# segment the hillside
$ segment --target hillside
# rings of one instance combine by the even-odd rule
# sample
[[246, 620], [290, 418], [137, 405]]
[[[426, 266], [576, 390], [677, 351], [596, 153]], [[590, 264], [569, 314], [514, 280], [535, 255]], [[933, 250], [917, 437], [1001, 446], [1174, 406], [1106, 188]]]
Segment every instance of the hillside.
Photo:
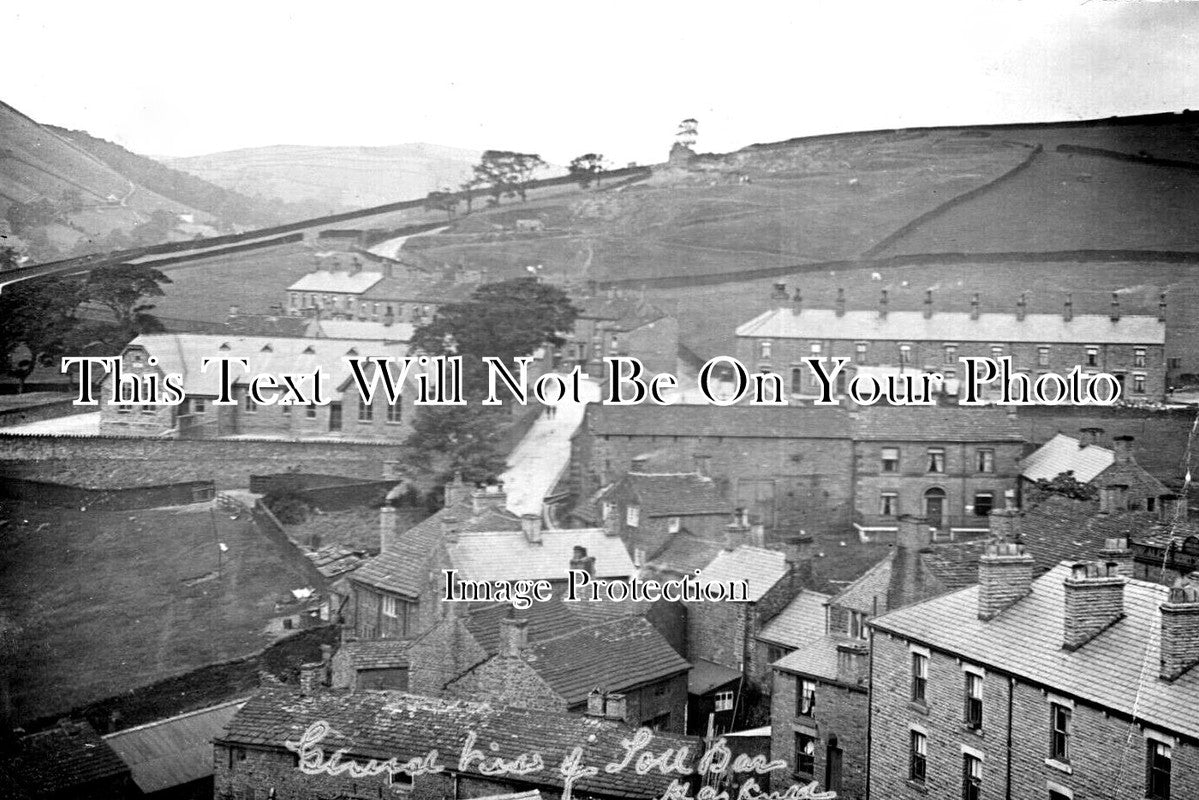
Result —
[[420, 197], [442, 187], [457, 187], [470, 173], [479, 156], [477, 152], [427, 144], [404, 144], [388, 147], [352, 147], [278, 146], [244, 149], [184, 158], [162, 158], [163, 163], [238, 193], [306, 204], [316, 213], [330, 213]]

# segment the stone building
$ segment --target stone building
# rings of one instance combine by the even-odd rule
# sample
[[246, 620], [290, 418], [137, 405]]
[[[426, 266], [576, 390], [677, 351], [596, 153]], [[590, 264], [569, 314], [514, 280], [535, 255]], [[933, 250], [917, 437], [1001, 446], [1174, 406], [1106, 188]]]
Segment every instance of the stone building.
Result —
[[[800, 597], [781, 615], [795, 631], [785, 649], [776, 644], [779, 634], [773, 622], [758, 638], [767, 648], [774, 679], [771, 696], [772, 752], [787, 755], [793, 774], [782, 776], [773, 785], [816, 781], [839, 797], [859, 800], [867, 795], [866, 767], [868, 750], [870, 653], [867, 622], [875, 616], [975, 583], [982, 543], [973, 541], [932, 544], [933, 529], [922, 518], [902, 517], [894, 551], [856, 580], [821, 604]], [[991, 518], [1000, 528], [1011, 512], [1000, 511]], [[801, 640], [802, 632], [819, 631]]]
[[15, 732], [0, 753], [0, 795], [6, 798], [38, 800], [120, 800], [143, 797], [142, 792], [134, 781], [130, 768], [87, 722], [63, 719], [55, 726], [32, 733]]
[[1045, 494], [1038, 487], [1039, 481], [1052, 481], [1062, 475], [1068, 475], [1094, 494], [1093, 504], [1100, 510], [1119, 510], [1157, 512], [1159, 504], [1173, 505], [1174, 495], [1158, 480], [1138, 464], [1134, 456], [1135, 440], [1133, 436], [1115, 436], [1110, 448], [1098, 444], [1104, 430], [1098, 428], [1082, 429], [1078, 438], [1059, 433], [1023, 459], [1020, 474], [1020, 491], [1023, 501], [1028, 504], [1037, 502]]
[[[649, 800], [662, 797], [676, 778], [694, 795], [695, 778], [634, 769], [604, 770], [606, 764], [620, 764], [627, 751], [622, 743], [633, 738], [637, 729], [602, 715], [578, 715], [390, 692], [340, 692], [321, 688], [315, 675], [302, 674], [300, 695], [285, 688], [264, 689], [251, 698], [214, 742], [215, 798], [250, 797], [301, 800], [329, 797], [410, 798], [414, 800], [440, 800], [447, 797], [478, 798], [537, 789], [546, 800], [560, 800], [564, 795], [564, 775], [558, 768], [575, 747], [581, 747], [584, 764], [601, 768], [572, 782], [570, 796], [605, 800]], [[313, 747], [326, 764], [334, 751], [343, 751], [340, 761], [365, 766], [393, 760], [401, 768], [334, 774], [300, 769], [296, 749], [305, 731], [318, 722], [328, 723], [327, 735]], [[681, 764], [693, 769], [704, 747], [699, 739], [659, 731], [653, 738], [654, 751], [686, 749]], [[534, 754], [540, 757], [541, 768], [501, 771], [487, 769], [494, 759], [530, 766]], [[440, 767], [437, 771], [417, 769], [420, 763]]]
[[871, 621], [872, 675], [869, 777], [869, 796], [893, 798], [1052, 798], [1131, 797], [1165, 799], [1199, 797], [1199, 723], [1194, 713], [1199, 693], [1199, 590], [1187, 583], [1171, 588], [1125, 577], [1118, 565], [1065, 561], [1034, 581], [1032, 558], [1014, 543], [991, 544], [979, 563], [980, 585], [891, 612]]
[[389, 261], [368, 265], [358, 253], [330, 253], [326, 259], [318, 258], [313, 271], [301, 277], [287, 288], [285, 308], [288, 315], [375, 321], [419, 325], [431, 319], [438, 307], [444, 304], [465, 301], [481, 282], [481, 274], [449, 269], [425, 269]]
[[[395, 405], [390, 405], [380, 385], [368, 404], [354, 381], [349, 361], [357, 358], [368, 381], [375, 370], [366, 360], [372, 357], [403, 357], [407, 346], [375, 340], [314, 339], [290, 337], [244, 337], [207, 334], [141, 334], [128, 344], [120, 357], [126, 392], [119, 397], [132, 402], [111, 404], [113, 376], [106, 377], [101, 389], [101, 433], [116, 435], [191, 438], [247, 436], [294, 439], [401, 441], [410, 433], [415, 394], [411, 373]], [[176, 406], [147, 404], [144, 385], [135, 403], [130, 382], [172, 373], [179, 375], [186, 400]], [[257, 403], [249, 393], [250, 381], [257, 375], [281, 376], [291, 374], [299, 392], [263, 387], [262, 398], [288, 402]], [[231, 362], [230, 375], [233, 381], [231, 404], [217, 404], [222, 389], [219, 366], [201, 367], [204, 359], [244, 359], [249, 368]], [[318, 379], [312, 376], [320, 370], [318, 404]], [[398, 383], [398, 371], [391, 373]]]
[[679, 325], [676, 318], [646, 302], [643, 297], [635, 297], [613, 291], [608, 294], [589, 297], [575, 301], [580, 310], [573, 330], [560, 350], [560, 361], [565, 369], [578, 365], [595, 378], [607, 374], [602, 359], [613, 356], [633, 356], [643, 365], [647, 377], [662, 372], [678, 374]]
[[[1076, 366], [1089, 375], [1103, 371], [1117, 376], [1128, 400], [1160, 401], [1166, 392], [1165, 317], [1164, 294], [1157, 316], [1123, 314], [1115, 294], [1109, 314], [1075, 314], [1069, 294], [1061, 314], [1027, 313], [1025, 296], [1020, 297], [1015, 312], [981, 312], [976, 293], [969, 312], [934, 312], [932, 290], [927, 291], [923, 311], [890, 311], [885, 289], [876, 310], [846, 309], [844, 293], [839, 292], [834, 308], [807, 308], [797, 292], [789, 305], [767, 311], [737, 328], [737, 356], [750, 371], [768, 370], [785, 375], [790, 393], [802, 397], [817, 396], [820, 385], [801, 359], [813, 357], [846, 357], [856, 367], [892, 367], [944, 375], [946, 393], [958, 393], [954, 385], [966, 376], [960, 357], [1012, 358], [1013, 370], [1033, 377], [1048, 372], [1067, 374]], [[786, 301], [786, 288], [776, 284], [775, 301]], [[997, 389], [990, 389], [987, 396], [998, 397]]]

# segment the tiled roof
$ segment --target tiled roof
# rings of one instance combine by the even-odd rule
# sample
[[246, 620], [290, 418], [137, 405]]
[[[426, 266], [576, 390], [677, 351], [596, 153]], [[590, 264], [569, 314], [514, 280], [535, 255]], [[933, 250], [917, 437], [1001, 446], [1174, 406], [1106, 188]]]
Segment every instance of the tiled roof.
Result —
[[1057, 494], [1050, 494], [1023, 511], [1020, 523], [1020, 535], [1028, 553], [1033, 556], [1037, 569], [1044, 572], [1064, 560], [1079, 560], [1096, 559], [1107, 538], [1137, 538], [1156, 523], [1155, 515], [1144, 512], [1125, 512], [1113, 514], [1099, 514], [1093, 502], [1074, 499]]
[[365, 359], [372, 356], [404, 356], [408, 350], [404, 344], [389, 344], [375, 340], [345, 340], [284, 337], [260, 337], [206, 334], [141, 334], [131, 342], [128, 347], [143, 346], [148, 355], [157, 359], [157, 367], [165, 372], [177, 373], [182, 376], [182, 388], [190, 396], [218, 396], [220, 384], [220, 371], [210, 366], [207, 370], [201, 371], [202, 359], [220, 357], [245, 359], [249, 365], [247, 372], [238, 367], [232, 369], [237, 383], [244, 383], [255, 374], [310, 373], [319, 366], [335, 399], [340, 396], [338, 388], [352, 376], [347, 358]]
[[851, 431], [845, 409], [839, 406], [797, 406], [769, 407], [746, 405], [726, 406], [680, 404], [663, 406], [641, 404], [629, 406], [589, 404], [586, 411], [588, 430], [599, 435], [740, 437], [803, 439], [849, 439]]
[[735, 681], [739, 681], [743, 677], [741, 672], [717, 663], [701, 659], [696, 659], [688, 676], [688, 693], [692, 695], [703, 695], [719, 687]]
[[530, 543], [522, 531], [494, 531], [460, 534], [457, 543], [446, 546], [453, 566], [463, 579], [487, 581], [533, 579], [565, 580], [576, 547], [585, 548], [587, 555], [595, 558], [594, 575], [600, 578], [631, 577], [637, 572], [621, 539], [617, 536], [608, 535], [603, 529], [542, 530], [540, 543]]
[[[582, 748], [583, 763], [595, 765], [619, 761], [626, 751], [621, 742], [630, 739], [635, 729], [619, 723], [578, 714], [556, 713], [462, 701], [450, 701], [394, 692], [324, 693], [302, 698], [276, 688], [259, 693], [233, 718], [224, 740], [230, 743], [282, 748], [285, 741], [297, 742], [310, 724], [322, 720], [330, 723], [330, 735], [321, 743], [327, 752], [344, 747], [351, 757], [406, 760], [426, 755], [433, 748], [446, 755], [460, 752], [468, 733], [475, 732], [480, 747], [491, 756], [512, 760], [527, 752], [541, 752], [548, 767], [520, 778], [522, 784], [560, 789], [564, 780], [555, 766], [576, 747]], [[641, 774], [631, 768], [614, 774], [600, 769], [596, 775], [579, 779], [573, 786], [582, 794], [637, 798], [662, 797], [675, 777], [652, 770]], [[699, 738], [655, 732], [654, 750], [687, 747], [690, 757], [684, 761], [692, 765], [703, 748]], [[456, 758], [440, 762], [456, 771]], [[477, 762], [466, 773], [477, 771]]]
[[81, 789], [87, 784], [129, 774], [129, 768], [87, 723], [68, 722], [63, 725], [21, 737], [17, 745], [0, 756], [0, 774], [6, 774], [11, 782], [31, 796], [40, 797], [59, 793], [65, 797], [73, 789]]
[[348, 640], [342, 643], [341, 648], [350, 657], [353, 668], [357, 670], [388, 669], [409, 666], [408, 650], [409, 642], [405, 640], [391, 639], [365, 639], [361, 640]]
[[736, 329], [736, 335], [759, 338], [848, 339], [852, 340], [1011, 343], [1018, 342], [1055, 344], [1059, 343], [1092, 344], [1162, 344], [1165, 340], [1165, 324], [1152, 315], [1124, 315], [1115, 323], [1105, 314], [1077, 314], [1068, 322], [1059, 314], [1028, 314], [1020, 321], [1014, 313], [982, 313], [974, 320], [969, 312], [939, 312], [926, 319], [922, 311], [892, 311], [882, 318], [876, 310], [848, 310], [841, 316], [831, 309], [804, 308], [799, 314], [789, 307], [767, 311]]
[[574, 633], [530, 645], [526, 657], [529, 664], [551, 688], [571, 706], [585, 702], [590, 691], [597, 687], [607, 691], [622, 691], [687, 671], [691, 667], [649, 622], [641, 617], [632, 617], [585, 628]]
[[1032, 592], [988, 622], [977, 616], [978, 587], [972, 587], [890, 613], [872, 622], [876, 628], [982, 665], [990, 666], [1120, 714], [1132, 716], [1144, 723], [1194, 739], [1199, 738], [1199, 717], [1193, 711], [1199, 704], [1199, 670], [1191, 669], [1170, 683], [1159, 679], [1155, 666], [1160, 662], [1160, 606], [1170, 597], [1167, 587], [1130, 578], [1124, 589], [1124, 616], [1074, 652], [1063, 649], [1064, 580], [1070, 573], [1070, 563], [1062, 562], [1033, 583]]
[[741, 545], [734, 551], [723, 550], [704, 568], [696, 580], [702, 585], [740, 580], [748, 581], [747, 602], [755, 602], [761, 599], [770, 589], [787, 576], [788, 569], [783, 552], [746, 545]]
[[1082, 445], [1078, 439], [1059, 433], [1022, 460], [1021, 477], [1033, 481], [1042, 479], [1050, 480], [1065, 472], [1073, 472], [1074, 479], [1087, 484], [1114, 463], [1114, 454], [1111, 450], [1095, 445]]
[[825, 631], [825, 604], [830, 599], [829, 595], [805, 589], [798, 595], [760, 631], [757, 638], [762, 641], [794, 648], [823, 635]]
[[223, 735], [226, 726], [245, 701], [237, 700], [104, 736], [104, 740], [131, 769], [134, 782], [146, 794], [167, 789], [207, 777], [213, 773], [213, 755], [212, 740]]
[[855, 414], [854, 438], [859, 441], [1000, 442], [1023, 442], [1025, 437], [1017, 421], [1003, 407], [923, 406], [877, 406], [860, 408]]
[[288, 287], [288, 291], [319, 292], [354, 294], [361, 294], [383, 279], [383, 273], [360, 271], [359, 272], [318, 270], [302, 276]]

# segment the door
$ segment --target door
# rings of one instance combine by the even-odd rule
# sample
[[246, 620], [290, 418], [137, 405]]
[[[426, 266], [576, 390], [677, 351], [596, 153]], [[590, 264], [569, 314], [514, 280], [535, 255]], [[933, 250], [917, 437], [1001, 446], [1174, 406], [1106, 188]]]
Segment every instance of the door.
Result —
[[926, 491], [924, 497], [925, 506], [924, 515], [927, 518], [929, 525], [938, 528], [943, 527], [944, 523], [945, 491], [939, 488], [933, 488]]
[[825, 790], [840, 794], [841, 790], [842, 754], [837, 737], [833, 736], [828, 739], [824, 786]]
[[329, 426], [329, 431], [340, 431], [342, 427], [342, 407], [340, 403], [330, 403]]

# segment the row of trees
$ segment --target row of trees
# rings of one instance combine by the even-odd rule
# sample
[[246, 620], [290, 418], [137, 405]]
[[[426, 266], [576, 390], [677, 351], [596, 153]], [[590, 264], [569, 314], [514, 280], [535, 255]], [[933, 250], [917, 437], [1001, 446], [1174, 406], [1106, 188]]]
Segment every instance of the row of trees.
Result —
[[[159, 270], [139, 265], [117, 265], [94, 270], [85, 277], [49, 278], [24, 281], [5, 287], [0, 294], [0, 354], [4, 374], [17, 380], [22, 391], [26, 380], [37, 365], [52, 366], [64, 355], [113, 355], [119, 353], [135, 335], [163, 330], [161, 322], [151, 313], [154, 307], [147, 299], [164, 295], [161, 285], [172, 281]], [[17, 253], [12, 248], [0, 248], [0, 270], [16, 266]], [[111, 319], [86, 318], [79, 313], [88, 306], [106, 309]]]
[[[445, 212], [448, 219], [453, 219], [461, 202], [466, 201], [466, 214], [472, 211], [475, 198], [481, 195], [486, 196], [490, 206], [498, 205], [504, 197], [519, 197], [522, 202], [527, 201], [527, 191], [537, 171], [547, 165], [539, 155], [497, 150], [484, 151], [479, 163], [474, 166], [472, 176], [461, 184], [457, 192], [448, 187], [428, 193], [425, 200], [425, 209]], [[586, 153], [575, 158], [569, 163], [568, 172], [584, 189], [594, 181], [598, 188], [604, 168], [604, 155], [595, 153]]]

